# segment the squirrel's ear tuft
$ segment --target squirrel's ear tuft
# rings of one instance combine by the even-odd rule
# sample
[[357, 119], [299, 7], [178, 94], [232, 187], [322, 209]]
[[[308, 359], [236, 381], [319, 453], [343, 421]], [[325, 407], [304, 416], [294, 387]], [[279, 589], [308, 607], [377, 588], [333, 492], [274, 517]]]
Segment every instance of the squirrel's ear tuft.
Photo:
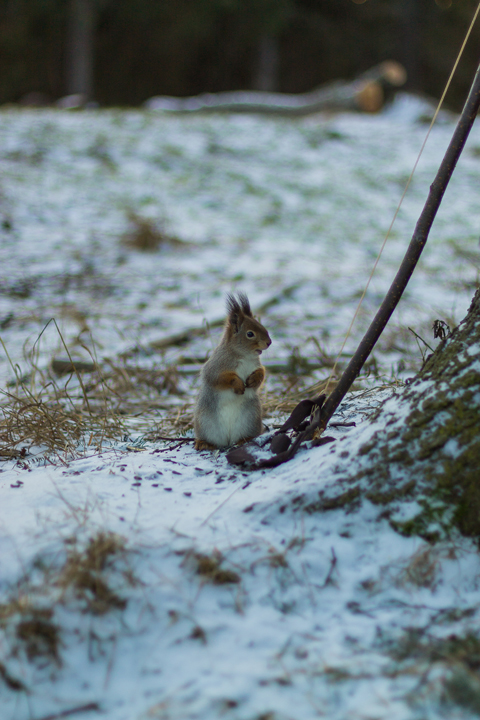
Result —
[[229, 293], [227, 296], [227, 301], [226, 303], [228, 316], [227, 320], [227, 324], [229, 324], [236, 334], [238, 332], [241, 324], [243, 312], [241, 307], [237, 299], [234, 295]]
[[232, 313], [238, 314], [242, 313], [247, 316], [252, 317], [252, 313], [249, 301], [247, 295], [242, 292], [238, 292], [238, 299], [231, 293], [227, 294], [227, 311], [229, 315]]
[[233, 315], [237, 315], [241, 312], [241, 308], [239, 303], [236, 298], [232, 293], [227, 294], [226, 303], [227, 311], [229, 318]]
[[239, 292], [238, 295], [239, 302], [244, 315], [251, 317], [252, 317], [252, 314], [249, 301], [247, 296], [245, 293]]
[[228, 321], [234, 328], [237, 333], [245, 316], [252, 317], [252, 314], [248, 298], [245, 293], [239, 292], [238, 295], [238, 299], [231, 293], [228, 294], [226, 303], [228, 315]]

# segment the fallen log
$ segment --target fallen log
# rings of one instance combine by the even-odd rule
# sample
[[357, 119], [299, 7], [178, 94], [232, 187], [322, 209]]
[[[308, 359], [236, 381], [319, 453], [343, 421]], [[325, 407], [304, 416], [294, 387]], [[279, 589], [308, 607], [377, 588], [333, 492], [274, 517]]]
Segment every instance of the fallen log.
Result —
[[[225, 321], [225, 317], [223, 316], [205, 323], [199, 326], [191, 327], [184, 330], [162, 338], [150, 342], [147, 347], [151, 350], [156, 351], [161, 351], [174, 346], [181, 346], [193, 340], [194, 338], [207, 335], [211, 329], [221, 327]], [[270, 298], [256, 308], [257, 314], [261, 314], [271, 307], [279, 302], [281, 298], [290, 296], [293, 291], [297, 289], [298, 284], [294, 284], [285, 288], [279, 293]], [[127, 350], [120, 355], [123, 360], [134, 355], [138, 352], [138, 347], [136, 346]]]
[[301, 94], [288, 94], [257, 91], [236, 91], [217, 93], [206, 93], [192, 97], [181, 98], [165, 96], [152, 97], [144, 103], [147, 109], [178, 113], [213, 112], [246, 113], [256, 113], [298, 117], [326, 110], [350, 110], [366, 112], [378, 112], [384, 104], [387, 90], [402, 86], [406, 80], [406, 72], [402, 65], [394, 61], [384, 61], [352, 81], [337, 81], [317, 88], [310, 92]]

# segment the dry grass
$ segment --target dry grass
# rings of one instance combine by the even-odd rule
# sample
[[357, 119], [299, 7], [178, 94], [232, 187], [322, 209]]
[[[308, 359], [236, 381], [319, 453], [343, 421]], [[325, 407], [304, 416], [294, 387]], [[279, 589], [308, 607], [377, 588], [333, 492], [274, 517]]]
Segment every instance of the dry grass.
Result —
[[[182, 398], [178, 384], [178, 376], [175, 366], [147, 369], [123, 362], [115, 363], [107, 361], [102, 368], [96, 365], [93, 372], [77, 372], [81, 380], [74, 388], [70, 382], [75, 373], [60, 378], [35, 370], [36, 387], [28, 387], [26, 379], [19, 379], [15, 388], [0, 392], [0, 458], [24, 458], [32, 447], [58, 457], [74, 457], [96, 448], [101, 449], [104, 440], [119, 440], [128, 429], [124, 418], [145, 417], [144, 430], [150, 437], [167, 432], [180, 433], [194, 424], [190, 403], [172, 408], [172, 397]], [[159, 420], [158, 411], [165, 411]]]
[[38, 446], [45, 447], [49, 452], [70, 454], [76, 448], [86, 428], [79, 413], [66, 411], [59, 405], [51, 402], [11, 393], [3, 393], [3, 403], [0, 407], [0, 457], [21, 457], [25, 455], [28, 448], [32, 446]]
[[60, 664], [59, 655], [59, 628], [51, 620], [53, 613], [51, 610], [36, 610], [30, 618], [21, 620], [16, 627], [16, 635], [17, 639], [23, 642], [29, 660], [34, 660], [38, 658], [45, 658], [54, 660], [58, 664]]
[[0, 390], [0, 458], [24, 458], [31, 449], [47, 453], [52, 460], [80, 456], [95, 449], [101, 450], [104, 440], [119, 440], [126, 433], [125, 416], [147, 415], [152, 412], [171, 407], [170, 397], [182, 394], [178, 386], [178, 374], [175, 366], [144, 368], [125, 361], [114, 362], [107, 360], [102, 365], [92, 358], [92, 363], [73, 360], [65, 345], [68, 358], [60, 363], [54, 360], [46, 371], [39, 368], [33, 352], [26, 358], [31, 371], [21, 376], [17, 367], [12, 366], [16, 380], [8, 390]]
[[416, 587], [434, 588], [439, 570], [440, 559], [435, 548], [430, 546], [426, 546], [418, 550], [412, 557], [406, 566], [400, 573], [397, 579], [397, 585], [401, 586], [406, 585], [412, 585]]
[[[123, 427], [104, 398], [101, 407], [90, 402], [84, 382], [84, 374], [79, 370], [71, 356], [56, 322], [53, 318], [43, 329], [26, 358], [31, 370], [27, 374], [21, 375], [18, 368], [11, 361], [6, 347], [0, 338], [6, 356], [15, 375], [15, 381], [8, 390], [0, 390], [0, 457], [15, 458], [24, 457], [31, 447], [59, 456], [75, 456], [83, 453], [92, 446], [101, 448], [104, 438], [118, 437]], [[51, 369], [44, 371], [37, 364], [40, 339], [50, 325], [54, 326], [63, 345], [73, 370], [60, 384]], [[102, 376], [95, 363], [95, 374]]]
[[265, 396], [263, 402], [264, 414], [266, 416], [291, 413], [298, 403], [305, 398], [314, 399], [320, 394], [328, 390], [330, 394], [338, 382], [334, 379], [329, 382], [328, 378], [298, 390], [270, 392]]
[[[43, 606], [40, 602], [40, 598], [35, 599], [29, 594], [25, 594], [25, 583], [22, 583], [22, 587], [18, 589], [18, 595], [14, 595], [9, 601], [0, 605], [0, 629], [6, 632], [13, 629], [13, 639], [9, 642], [14, 645], [14, 654], [16, 654], [15, 645], [24, 650], [29, 661], [38, 660], [54, 661], [60, 666], [59, 650], [60, 638], [59, 629], [53, 620], [54, 613], [52, 608]], [[23, 689], [22, 687], [12, 689]], [[4, 672], [7, 672], [4, 665]]]
[[[34, 446], [60, 457], [78, 456], [97, 447], [101, 449], [104, 440], [118, 440], [128, 431], [129, 423], [149, 441], [166, 436], [180, 438], [193, 429], [194, 391], [186, 391], [179, 386], [179, 374], [175, 365], [147, 368], [125, 361], [106, 360], [103, 365], [95, 364], [93, 371], [75, 372], [60, 378], [35, 370], [38, 388], [30, 389], [24, 381], [18, 382], [16, 388], [0, 393], [0, 457], [21, 458]], [[263, 400], [265, 418], [274, 418], [290, 413], [302, 399], [315, 397], [327, 389], [327, 379], [302, 388], [288, 390], [290, 383], [287, 376], [282, 384], [281, 378], [276, 389], [265, 393]], [[70, 382], [72, 377], [77, 377], [77, 387], [73, 389]], [[328, 392], [332, 391], [337, 381], [329, 381]], [[188, 402], [180, 402], [188, 394]]]
[[122, 433], [123, 425], [114, 412], [108, 412], [108, 407], [94, 412], [85, 397], [74, 396], [66, 389], [61, 389], [48, 382], [33, 392], [23, 384], [11, 391], [0, 391], [0, 457], [13, 458], [25, 457], [30, 448], [35, 447], [58, 457], [76, 456], [93, 447], [101, 447], [105, 438], [117, 437]]
[[395, 576], [394, 581], [398, 587], [411, 586], [418, 588], [427, 588], [434, 591], [442, 568], [442, 560], [451, 560], [456, 558], [456, 547], [451, 543], [444, 544], [440, 543], [434, 545], [426, 544], [418, 549]]
[[203, 582], [210, 583], [217, 585], [238, 584], [241, 580], [239, 574], [231, 570], [222, 568], [221, 565], [224, 559], [221, 553], [217, 551], [212, 552], [212, 554], [208, 555], [194, 551], [190, 551], [185, 554], [183, 565], [192, 568], [197, 575], [199, 575]]
[[144, 438], [149, 441], [156, 441], [156, 439], [167, 437], [182, 440], [187, 432], [192, 430], [194, 425], [194, 398], [192, 400], [180, 406], [174, 407], [167, 410], [160, 416], [156, 415], [145, 418], [145, 421], [148, 426], [145, 430]]
[[125, 609], [126, 601], [111, 589], [105, 577], [105, 572], [116, 558], [125, 555], [125, 538], [115, 534], [100, 532], [94, 537], [90, 539], [86, 548], [80, 552], [75, 546], [68, 551], [66, 562], [55, 583], [62, 589], [64, 597], [68, 590], [72, 590], [76, 598], [82, 601], [88, 611], [94, 614], [103, 614], [113, 609]]
[[181, 395], [178, 372], [175, 365], [168, 365], [163, 367], [146, 368], [125, 362], [113, 362], [106, 359], [104, 368], [101, 373], [92, 373], [89, 377], [85, 387], [88, 398], [96, 407], [104, 407], [106, 403], [110, 405], [110, 411], [119, 415], [127, 415], [165, 407], [164, 396]]

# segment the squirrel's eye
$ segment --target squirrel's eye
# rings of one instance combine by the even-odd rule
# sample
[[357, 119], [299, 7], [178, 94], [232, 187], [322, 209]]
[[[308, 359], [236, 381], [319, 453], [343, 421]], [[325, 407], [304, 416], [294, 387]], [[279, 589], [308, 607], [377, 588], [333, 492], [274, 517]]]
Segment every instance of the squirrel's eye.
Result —
[[255, 333], [252, 331], [247, 331], [246, 336], [251, 339], [251, 338], [255, 337]]

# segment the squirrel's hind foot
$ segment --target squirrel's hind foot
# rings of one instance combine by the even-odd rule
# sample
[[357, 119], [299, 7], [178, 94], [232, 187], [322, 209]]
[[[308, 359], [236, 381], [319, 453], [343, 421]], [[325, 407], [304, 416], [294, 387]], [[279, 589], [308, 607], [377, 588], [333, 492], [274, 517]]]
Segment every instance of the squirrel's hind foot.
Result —
[[216, 446], [206, 441], [200, 440], [197, 439], [195, 442], [195, 446], [194, 446], [197, 451], [210, 450], [216, 450], [217, 448]]

